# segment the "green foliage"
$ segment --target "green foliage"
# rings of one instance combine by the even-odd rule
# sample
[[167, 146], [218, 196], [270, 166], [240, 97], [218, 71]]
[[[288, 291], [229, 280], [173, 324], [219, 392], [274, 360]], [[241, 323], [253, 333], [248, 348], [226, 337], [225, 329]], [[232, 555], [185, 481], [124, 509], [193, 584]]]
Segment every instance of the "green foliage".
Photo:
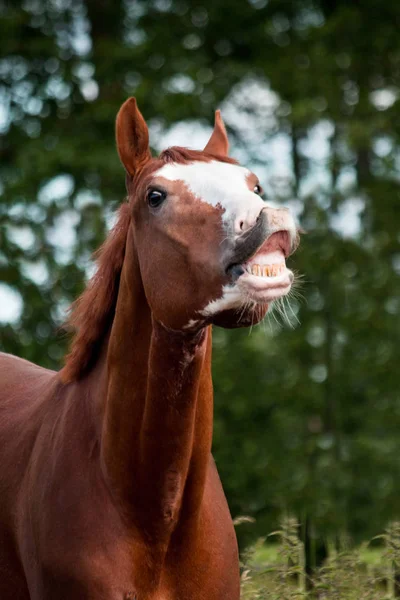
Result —
[[278, 544], [268, 544], [261, 538], [244, 553], [241, 579], [243, 600], [300, 600], [391, 600], [397, 597], [396, 569], [399, 565], [399, 522], [393, 522], [379, 538], [385, 543], [373, 549], [365, 543], [359, 547], [352, 548], [342, 540], [340, 545], [330, 544], [329, 555], [323, 564], [310, 575], [305, 571], [304, 554], [304, 546], [298, 535], [298, 525], [293, 518], [284, 518], [281, 523], [281, 528], [272, 535], [278, 536]]
[[232, 141], [232, 153], [258, 172], [270, 199], [291, 205], [307, 233], [290, 265], [305, 278], [286, 311], [294, 328], [277, 326], [273, 318], [251, 332], [215, 330], [214, 377], [216, 399], [214, 453], [233, 514], [249, 514], [257, 518], [255, 526], [244, 525], [238, 531], [242, 545], [275, 528], [284, 510], [306, 523], [306, 557], [313, 564], [322, 559], [321, 546], [346, 531], [358, 540], [372, 537], [399, 514], [400, 487], [399, 437], [400, 399], [397, 367], [400, 326], [400, 257], [398, 231], [399, 174], [400, 4], [367, 0], [363, 3], [323, 0], [204, 0], [194, 4], [184, 0], [31, 0], [0, 2], [0, 129], [0, 286], [20, 295], [21, 314], [0, 326], [0, 348], [48, 367], [59, 368], [67, 341], [58, 331], [67, 307], [82, 289], [92, 266], [89, 255], [103, 241], [116, 207], [125, 195], [124, 176], [113, 145], [115, 114], [126, 96], [134, 94], [151, 126], [153, 146], [159, 148], [164, 134], [177, 122], [200, 127], [211, 124], [214, 109], [221, 105]]

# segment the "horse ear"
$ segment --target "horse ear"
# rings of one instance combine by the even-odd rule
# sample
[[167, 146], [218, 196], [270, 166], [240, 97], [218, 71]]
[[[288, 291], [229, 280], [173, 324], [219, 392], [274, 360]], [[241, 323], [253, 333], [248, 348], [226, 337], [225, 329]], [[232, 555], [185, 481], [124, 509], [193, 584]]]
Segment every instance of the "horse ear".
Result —
[[137, 106], [136, 99], [131, 97], [123, 104], [118, 113], [116, 120], [116, 139], [118, 152], [121, 160], [128, 174], [133, 178], [138, 172], [151, 158], [148, 129], [144, 119]]
[[229, 143], [225, 126], [221, 116], [220, 110], [216, 110], [215, 115], [215, 122], [214, 129], [210, 138], [203, 151], [223, 156], [227, 156], [229, 149]]

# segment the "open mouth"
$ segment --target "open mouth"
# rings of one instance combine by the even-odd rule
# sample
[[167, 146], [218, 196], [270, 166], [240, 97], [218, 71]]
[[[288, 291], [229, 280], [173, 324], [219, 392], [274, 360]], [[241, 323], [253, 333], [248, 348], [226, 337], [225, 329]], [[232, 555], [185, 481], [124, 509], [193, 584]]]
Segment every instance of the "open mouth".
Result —
[[286, 259], [290, 252], [290, 236], [288, 231], [279, 231], [272, 234], [252, 256], [242, 263], [231, 266], [230, 270], [233, 274], [237, 285], [248, 298], [259, 303], [267, 303], [277, 299], [285, 295], [290, 291], [294, 276], [292, 272], [286, 267]]

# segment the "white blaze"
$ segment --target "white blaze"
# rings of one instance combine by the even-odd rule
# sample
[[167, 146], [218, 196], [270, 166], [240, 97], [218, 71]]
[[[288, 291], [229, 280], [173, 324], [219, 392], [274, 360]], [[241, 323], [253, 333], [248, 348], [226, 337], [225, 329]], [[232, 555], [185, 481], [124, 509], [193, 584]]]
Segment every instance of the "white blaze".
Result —
[[249, 170], [243, 167], [217, 161], [204, 162], [194, 161], [193, 163], [185, 164], [170, 163], [165, 165], [154, 174], [172, 181], [182, 181], [194, 196], [214, 207], [220, 206], [225, 210], [222, 217], [224, 224], [230, 225], [238, 219], [253, 225], [261, 210], [266, 206], [262, 199], [248, 187], [247, 179], [250, 174]]

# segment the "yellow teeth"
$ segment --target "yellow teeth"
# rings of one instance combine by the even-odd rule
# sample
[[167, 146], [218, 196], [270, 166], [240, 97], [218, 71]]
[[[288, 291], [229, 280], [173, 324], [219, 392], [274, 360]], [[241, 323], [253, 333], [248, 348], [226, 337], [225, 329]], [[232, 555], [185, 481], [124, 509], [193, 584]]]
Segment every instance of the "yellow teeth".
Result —
[[285, 263], [279, 263], [281, 264], [265, 265], [254, 264], [246, 268], [249, 272], [253, 275], [257, 276], [272, 277], [279, 275], [285, 268]]
[[262, 271], [260, 265], [256, 264], [254, 265], [252, 265], [252, 274], [258, 276], [262, 276]]

